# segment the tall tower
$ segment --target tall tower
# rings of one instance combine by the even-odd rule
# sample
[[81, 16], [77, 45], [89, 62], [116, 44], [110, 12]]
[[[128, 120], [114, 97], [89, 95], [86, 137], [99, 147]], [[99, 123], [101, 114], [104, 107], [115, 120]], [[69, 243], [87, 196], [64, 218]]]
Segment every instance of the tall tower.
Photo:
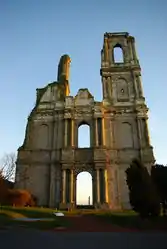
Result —
[[[118, 193], [118, 197], [122, 205], [126, 207], [128, 205], [127, 200], [127, 191], [125, 174], [125, 170], [128, 166], [133, 158], [140, 158], [150, 171], [151, 166], [154, 162], [153, 149], [150, 142], [147, 123], [148, 117], [147, 113], [148, 111], [143, 94], [141, 79], [141, 70], [135, 47], [135, 39], [127, 33], [121, 33], [105, 33], [103, 47], [101, 51], [101, 73], [103, 92], [103, 102], [105, 110], [106, 134], [105, 133], [106, 141], [106, 145], [109, 150], [108, 155], [110, 162], [109, 166], [113, 171], [114, 180], [119, 176], [119, 180], [115, 182], [119, 190]], [[122, 52], [122, 61], [117, 62], [114, 53], [118, 47]]]

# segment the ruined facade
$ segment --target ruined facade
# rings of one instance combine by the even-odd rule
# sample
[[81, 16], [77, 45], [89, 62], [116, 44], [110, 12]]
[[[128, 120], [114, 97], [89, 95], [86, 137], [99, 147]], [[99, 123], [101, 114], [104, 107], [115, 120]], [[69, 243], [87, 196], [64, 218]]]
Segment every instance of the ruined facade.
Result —
[[[102, 84], [103, 96], [102, 102], [97, 102], [87, 89], [80, 89], [75, 97], [70, 96], [69, 76], [70, 64], [71, 61], [68, 55], [62, 56], [58, 67], [58, 74], [57, 81], [49, 84], [45, 88], [37, 89], [36, 104], [28, 118], [24, 143], [18, 150], [16, 177], [15, 188], [23, 188], [28, 190], [37, 197], [38, 205], [61, 208], [76, 207], [76, 180], [77, 174], [83, 171], [88, 171], [92, 175], [93, 201], [93, 205], [97, 208], [129, 208], [128, 189], [126, 183], [125, 171], [133, 158], [140, 158], [149, 169], [154, 162], [153, 150], [149, 138], [147, 122], [148, 118], [147, 113], [148, 111], [143, 94], [141, 80], [141, 68], [136, 54], [135, 45], [135, 39], [127, 33], [105, 33], [103, 47], [101, 51], [101, 69], [100, 71]], [[78, 148], [78, 127], [83, 124], [87, 124], [90, 128], [90, 148]], [[123, 61], [118, 63], [114, 59], [114, 49], [118, 47], [122, 49], [123, 57]]]

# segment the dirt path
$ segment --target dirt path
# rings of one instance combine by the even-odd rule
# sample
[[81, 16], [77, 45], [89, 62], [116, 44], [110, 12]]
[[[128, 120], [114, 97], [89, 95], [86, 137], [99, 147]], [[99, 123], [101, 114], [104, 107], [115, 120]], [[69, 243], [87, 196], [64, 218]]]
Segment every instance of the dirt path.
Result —
[[90, 216], [74, 216], [64, 217], [65, 220], [69, 223], [69, 227], [65, 228], [61, 228], [55, 229], [56, 231], [73, 232], [135, 232], [135, 229], [133, 230], [120, 227], [110, 224], [95, 217], [88, 215]]

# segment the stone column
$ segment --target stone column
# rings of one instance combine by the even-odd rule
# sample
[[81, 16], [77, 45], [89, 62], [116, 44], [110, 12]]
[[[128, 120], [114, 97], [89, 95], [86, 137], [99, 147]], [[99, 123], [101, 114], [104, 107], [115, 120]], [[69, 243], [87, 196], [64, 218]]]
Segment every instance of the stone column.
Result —
[[53, 138], [52, 147], [53, 145], [52, 149], [55, 149], [53, 150], [57, 149], [57, 145], [58, 135], [58, 119], [56, 119], [53, 123]]
[[111, 79], [112, 81], [111, 77], [107, 77], [106, 81], [107, 89], [107, 93], [109, 98], [112, 99], [113, 97], [113, 91], [112, 87], [112, 83]]
[[65, 127], [64, 140], [64, 144], [66, 148], [67, 146], [67, 141], [68, 137], [66, 136], [68, 136], [67, 132], [68, 132], [67, 128], [68, 129], [67, 125], [68, 125], [67, 119], [65, 119]]
[[100, 203], [100, 187], [99, 174], [99, 169], [96, 169], [96, 189], [97, 193], [96, 197], [97, 195], [97, 201], [96, 199], [97, 203]]
[[77, 178], [75, 174], [73, 174], [73, 183], [74, 181], [73, 188], [74, 188], [73, 193], [74, 197], [73, 195], [74, 204], [76, 205], [76, 200], [77, 202], [76, 198], [76, 194], [77, 188], [76, 190], [77, 186], [77, 181], [76, 183], [77, 179]]
[[104, 99], [107, 99], [108, 98], [107, 91], [107, 80], [104, 76], [102, 79], [103, 87], [103, 95]]
[[139, 97], [139, 93], [138, 84], [136, 79], [136, 75], [134, 74], [133, 73], [134, 85], [136, 98], [137, 100]]
[[147, 118], [140, 118], [139, 120], [140, 124], [141, 136], [142, 147], [149, 146], [150, 144], [149, 130], [148, 129]]
[[108, 45], [108, 40], [105, 36], [104, 41], [104, 58], [105, 62], [109, 63], [108, 62], [109, 60], [109, 56]]
[[95, 118], [95, 146], [98, 146], [98, 131], [97, 122], [97, 118]]
[[50, 191], [49, 196], [49, 207], [54, 207], [55, 203], [55, 169], [53, 164], [51, 164], [50, 169], [50, 189], [49, 193]]
[[63, 170], [62, 173], [62, 203], [66, 203], [66, 170]]
[[108, 180], [107, 173], [107, 169], [104, 169], [104, 173], [105, 185], [105, 202], [108, 203]]
[[139, 94], [139, 97], [143, 97], [143, 90], [140, 78], [140, 74], [137, 74], [136, 77], [137, 86]]
[[65, 146], [65, 135], [64, 131], [65, 119], [60, 118], [57, 122], [58, 122], [57, 127], [58, 125], [57, 129], [56, 133], [57, 132], [56, 147], [58, 149], [63, 148], [61, 147]]
[[70, 200], [72, 204], [74, 201], [74, 173], [72, 169], [71, 171], [71, 177], [70, 181], [71, 185], [70, 193], [71, 195]]
[[137, 118], [138, 131], [139, 137], [139, 141], [140, 153], [140, 157], [141, 161], [143, 157], [142, 151], [143, 146], [144, 147], [143, 141], [142, 130], [141, 118]]
[[150, 135], [148, 127], [148, 119], [146, 119], [145, 123], [146, 121], [146, 128], [147, 142], [150, 147]]
[[142, 145], [142, 133], [141, 120], [140, 118], [137, 118], [138, 131], [139, 137], [139, 144], [140, 142], [139, 146], [142, 147], [143, 143]]
[[[108, 134], [110, 134], [110, 137], [108, 138], [110, 146], [112, 147], [110, 148], [114, 148], [114, 136], [115, 138], [114, 129], [114, 121], [112, 120], [110, 120], [108, 126], [109, 124], [109, 130]], [[106, 150], [107, 155], [108, 157], [108, 153]]]
[[130, 56], [130, 60], [133, 62], [134, 61], [133, 54], [132, 41], [132, 39], [129, 40], [129, 44]]
[[105, 125], [104, 116], [102, 119], [102, 142], [103, 146], [107, 145], [105, 143]]
[[71, 145], [73, 148], [74, 144], [74, 121], [75, 120], [71, 119]]
[[132, 38], [132, 48], [134, 61], [137, 61], [137, 56], [135, 46], [135, 40], [136, 39]]
[[61, 189], [61, 177], [60, 179], [61, 175], [60, 177], [60, 171], [57, 169], [55, 170], [59, 172], [56, 172], [55, 187], [55, 200], [56, 208], [59, 208], [59, 206], [62, 200], [61, 199], [60, 193]]

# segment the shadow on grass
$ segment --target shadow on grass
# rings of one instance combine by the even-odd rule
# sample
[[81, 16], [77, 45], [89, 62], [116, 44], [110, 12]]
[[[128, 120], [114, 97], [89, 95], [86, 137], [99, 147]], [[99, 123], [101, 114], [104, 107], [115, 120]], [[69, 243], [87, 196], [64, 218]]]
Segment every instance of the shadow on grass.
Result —
[[57, 217], [52, 221], [29, 221], [15, 220], [8, 217], [4, 215], [0, 215], [0, 227], [21, 227], [37, 229], [44, 230], [51, 230], [58, 227], [68, 227], [70, 224], [63, 218], [65, 217]]
[[23, 207], [18, 208], [17, 206], [16, 208], [14, 207], [6, 206], [1, 208], [4, 210], [5, 210], [19, 213], [29, 218], [51, 218], [55, 217], [54, 212], [54, 210], [50, 209], [43, 208]]
[[133, 213], [123, 213], [119, 212], [121, 213], [104, 213], [100, 214], [100, 213], [91, 215], [102, 221], [104, 221], [111, 224], [126, 228], [135, 228], [141, 230], [167, 230], [167, 217], [160, 217], [145, 219], [141, 219], [137, 214]]

